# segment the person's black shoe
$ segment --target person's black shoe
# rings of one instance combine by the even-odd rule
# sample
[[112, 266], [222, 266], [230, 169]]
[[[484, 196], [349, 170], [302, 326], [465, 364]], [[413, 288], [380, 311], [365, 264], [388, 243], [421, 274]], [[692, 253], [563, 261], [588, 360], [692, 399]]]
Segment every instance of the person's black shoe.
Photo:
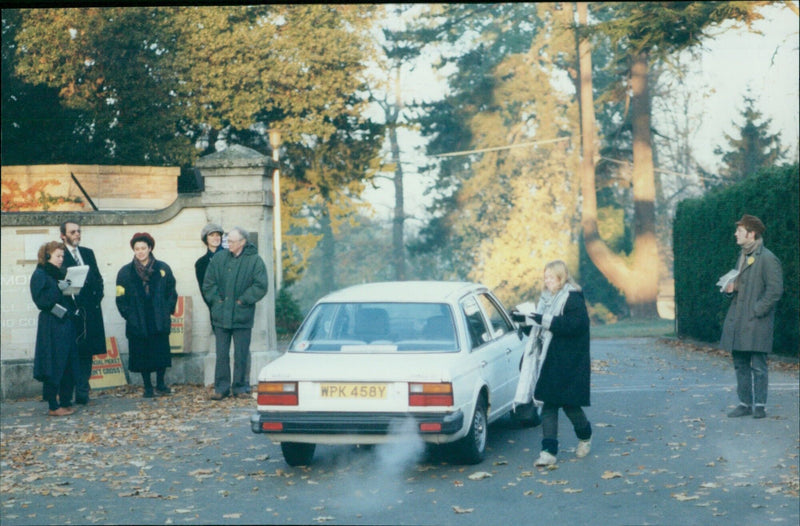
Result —
[[754, 419], [758, 419], [765, 418], [766, 416], [765, 407], [763, 406], [756, 406], [753, 412], [753, 417]]
[[143, 398], [152, 398], [154, 397], [154, 393], [152, 387], [150, 388], [145, 388], [143, 394]]
[[739, 405], [732, 411], [726, 415], [730, 418], [735, 418], [739, 417], [748, 416], [752, 414], [752, 410], [750, 406], [743, 405]]
[[89, 403], [89, 399], [87, 398], [76, 398], [75, 403], [79, 405], [88, 405]]
[[228, 396], [228, 394], [226, 393], [221, 393], [215, 392], [210, 395], [209, 399], [214, 401], [218, 401], [222, 400]]
[[172, 390], [167, 386], [165, 385], [163, 386], [156, 386], [155, 390], [157, 395], [160, 396], [166, 396], [172, 394]]

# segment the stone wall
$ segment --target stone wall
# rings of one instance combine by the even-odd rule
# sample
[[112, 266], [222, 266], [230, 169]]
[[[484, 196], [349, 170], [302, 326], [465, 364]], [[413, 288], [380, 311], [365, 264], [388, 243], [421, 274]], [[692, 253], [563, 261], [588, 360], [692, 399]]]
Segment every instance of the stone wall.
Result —
[[[94, 249], [104, 282], [105, 294], [102, 304], [107, 336], [116, 338], [127, 368], [127, 342], [124, 332], [124, 321], [119, 314], [114, 301], [116, 273], [134, 257], [128, 241], [135, 232], [148, 231], [156, 241], [153, 255], [171, 266], [176, 277], [178, 295], [192, 297], [191, 352], [173, 356], [173, 365], [166, 375], [169, 382], [212, 384], [215, 363], [214, 344], [208, 312], [199, 290], [194, 271], [194, 262], [206, 252], [199, 231], [208, 222], [220, 223], [226, 230], [239, 225], [252, 233], [270, 276], [273, 272], [272, 160], [254, 151], [237, 145], [199, 159], [197, 166], [205, 180], [205, 191], [198, 194], [176, 196], [168, 207], [157, 210], [123, 210], [88, 212], [33, 212], [3, 213], [0, 246], [2, 254], [2, 318], [0, 363], [2, 399], [41, 395], [41, 384], [32, 380], [32, 364], [38, 311], [30, 298], [29, 279], [36, 265], [36, 251], [46, 241], [59, 240], [59, 225], [66, 220], [76, 221], [82, 226], [82, 245]], [[255, 385], [260, 368], [279, 354], [275, 328], [273, 278], [267, 297], [257, 304], [251, 349], [251, 382]], [[142, 383], [139, 374], [130, 377], [131, 383]], [[177, 171], [170, 186], [175, 187]], [[137, 189], [135, 196], [143, 195]]]

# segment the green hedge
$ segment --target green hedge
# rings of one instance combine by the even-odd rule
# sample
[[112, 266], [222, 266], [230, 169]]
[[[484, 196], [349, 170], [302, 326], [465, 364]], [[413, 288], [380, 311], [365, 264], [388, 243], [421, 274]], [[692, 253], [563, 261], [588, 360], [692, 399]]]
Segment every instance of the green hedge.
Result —
[[765, 245], [780, 259], [783, 271], [784, 293], [777, 306], [774, 345], [774, 351], [781, 354], [796, 356], [800, 355], [800, 289], [799, 285], [800, 233], [800, 183], [798, 164], [789, 166], [770, 168], [733, 186], [713, 191], [701, 198], [685, 200], [678, 205], [673, 227], [675, 294], [678, 334], [709, 342], [719, 342], [722, 326], [729, 302], [715, 285], [719, 277], [734, 267], [739, 251], [734, 239], [735, 223], [744, 213], [758, 216], [767, 227], [764, 237]]

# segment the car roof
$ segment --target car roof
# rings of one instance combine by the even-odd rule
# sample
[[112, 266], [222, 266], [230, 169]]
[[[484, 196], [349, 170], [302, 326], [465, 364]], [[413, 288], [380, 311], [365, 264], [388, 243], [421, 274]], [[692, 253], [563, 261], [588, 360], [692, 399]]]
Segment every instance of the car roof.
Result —
[[482, 291], [487, 290], [485, 286], [475, 283], [459, 281], [387, 281], [355, 285], [331, 293], [320, 299], [317, 303], [368, 302], [399, 302], [438, 303], [456, 301], [469, 292]]

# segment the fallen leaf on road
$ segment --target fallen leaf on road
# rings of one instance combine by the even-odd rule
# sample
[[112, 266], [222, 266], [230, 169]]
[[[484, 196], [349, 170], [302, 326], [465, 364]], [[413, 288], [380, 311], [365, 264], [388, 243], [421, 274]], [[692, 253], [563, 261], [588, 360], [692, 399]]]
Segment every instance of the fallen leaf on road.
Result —
[[463, 508], [459, 506], [452, 506], [453, 511], [458, 514], [462, 514], [471, 513], [474, 511], [474, 508]]
[[241, 513], [232, 513], [228, 514], [225, 514], [224, 513], [223, 518], [230, 519], [236, 519], [241, 518]]
[[602, 474], [601, 478], [606, 480], [623, 477], [624, 476], [620, 473], [615, 471], [606, 471]]
[[699, 500], [699, 496], [689, 496], [684, 493], [680, 493], [676, 494], [672, 494], [671, 496], [677, 500], [682, 502], [686, 501]]
[[483, 479], [492, 477], [492, 475], [491, 474], [486, 472], [481, 471], [479, 472], [475, 472], [467, 477], [471, 480], [481, 480]]
[[572, 494], [576, 493], [580, 493], [584, 490], [580, 489], [565, 488], [562, 492]]

